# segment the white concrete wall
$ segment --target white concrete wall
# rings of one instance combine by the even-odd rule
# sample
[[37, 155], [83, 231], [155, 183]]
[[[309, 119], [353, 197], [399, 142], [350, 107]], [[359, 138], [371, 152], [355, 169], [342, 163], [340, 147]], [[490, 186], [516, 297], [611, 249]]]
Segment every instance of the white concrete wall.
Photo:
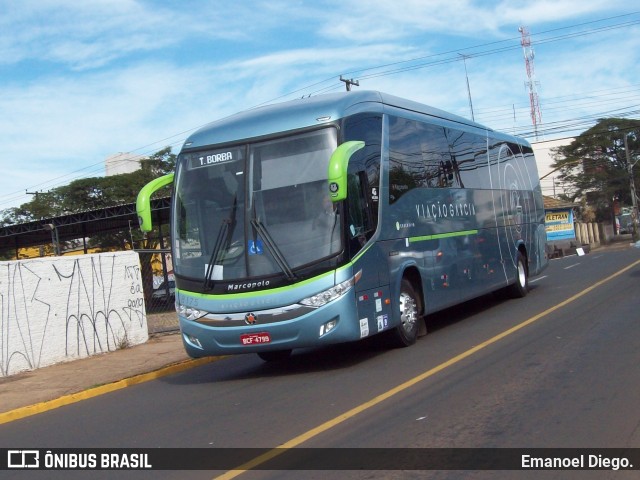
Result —
[[0, 377], [109, 351], [146, 342], [148, 333], [138, 253], [133, 252], [107, 253], [65, 257], [51, 257], [18, 261], [0, 262]]

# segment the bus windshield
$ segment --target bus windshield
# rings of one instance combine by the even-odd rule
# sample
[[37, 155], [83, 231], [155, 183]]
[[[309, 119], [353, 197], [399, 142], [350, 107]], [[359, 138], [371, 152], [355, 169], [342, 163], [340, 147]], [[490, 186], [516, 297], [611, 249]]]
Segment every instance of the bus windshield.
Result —
[[278, 276], [293, 280], [299, 267], [310, 265], [337, 254], [342, 250], [341, 222], [328, 193], [327, 172], [330, 156], [337, 147], [337, 134], [335, 128], [323, 129], [256, 143], [181, 153], [176, 174], [172, 228], [175, 274], [183, 278], [201, 282], [205, 292], [219, 282], [259, 286], [261, 282], [245, 281]]

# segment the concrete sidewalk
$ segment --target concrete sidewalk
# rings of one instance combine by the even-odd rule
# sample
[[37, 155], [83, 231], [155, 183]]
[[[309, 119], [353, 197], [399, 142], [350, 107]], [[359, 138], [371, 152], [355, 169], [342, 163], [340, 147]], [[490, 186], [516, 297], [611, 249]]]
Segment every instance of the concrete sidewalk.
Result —
[[178, 329], [177, 316], [174, 312], [158, 315], [148, 315], [150, 338], [146, 343], [123, 349], [21, 373], [7, 377], [0, 378], [0, 414], [24, 407], [30, 406], [80, 392], [102, 385], [108, 384], [158, 370], [165, 367], [190, 361], [185, 352]]

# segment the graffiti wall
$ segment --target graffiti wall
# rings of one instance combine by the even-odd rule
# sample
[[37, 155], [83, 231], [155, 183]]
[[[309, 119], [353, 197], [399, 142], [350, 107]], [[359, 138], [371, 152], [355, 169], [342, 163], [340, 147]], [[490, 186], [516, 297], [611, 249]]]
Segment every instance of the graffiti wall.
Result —
[[114, 252], [70, 257], [52, 257], [0, 263], [0, 376], [8, 376], [20, 372], [123, 348], [146, 342], [148, 333], [138, 253], [132, 252]]

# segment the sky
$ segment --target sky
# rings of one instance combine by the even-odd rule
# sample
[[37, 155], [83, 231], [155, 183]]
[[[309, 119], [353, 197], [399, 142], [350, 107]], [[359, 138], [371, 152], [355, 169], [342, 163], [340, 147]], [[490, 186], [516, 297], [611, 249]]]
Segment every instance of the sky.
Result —
[[[640, 118], [640, 5], [626, 0], [371, 0], [250, 0], [233, 2], [218, 0], [0, 0], [0, 210], [30, 202], [33, 192], [47, 191], [80, 178], [105, 175], [104, 159], [123, 151], [146, 156], [170, 145], [176, 154], [189, 134], [205, 124], [246, 109], [305, 96], [346, 90], [340, 76], [358, 81], [360, 90], [378, 90], [434, 106], [473, 119], [494, 129], [523, 136], [533, 143], [577, 135], [604, 117]], [[533, 52], [533, 78], [529, 81], [519, 27], [527, 28]], [[530, 109], [529, 85], [533, 83], [539, 99], [540, 118], [534, 132]]]

